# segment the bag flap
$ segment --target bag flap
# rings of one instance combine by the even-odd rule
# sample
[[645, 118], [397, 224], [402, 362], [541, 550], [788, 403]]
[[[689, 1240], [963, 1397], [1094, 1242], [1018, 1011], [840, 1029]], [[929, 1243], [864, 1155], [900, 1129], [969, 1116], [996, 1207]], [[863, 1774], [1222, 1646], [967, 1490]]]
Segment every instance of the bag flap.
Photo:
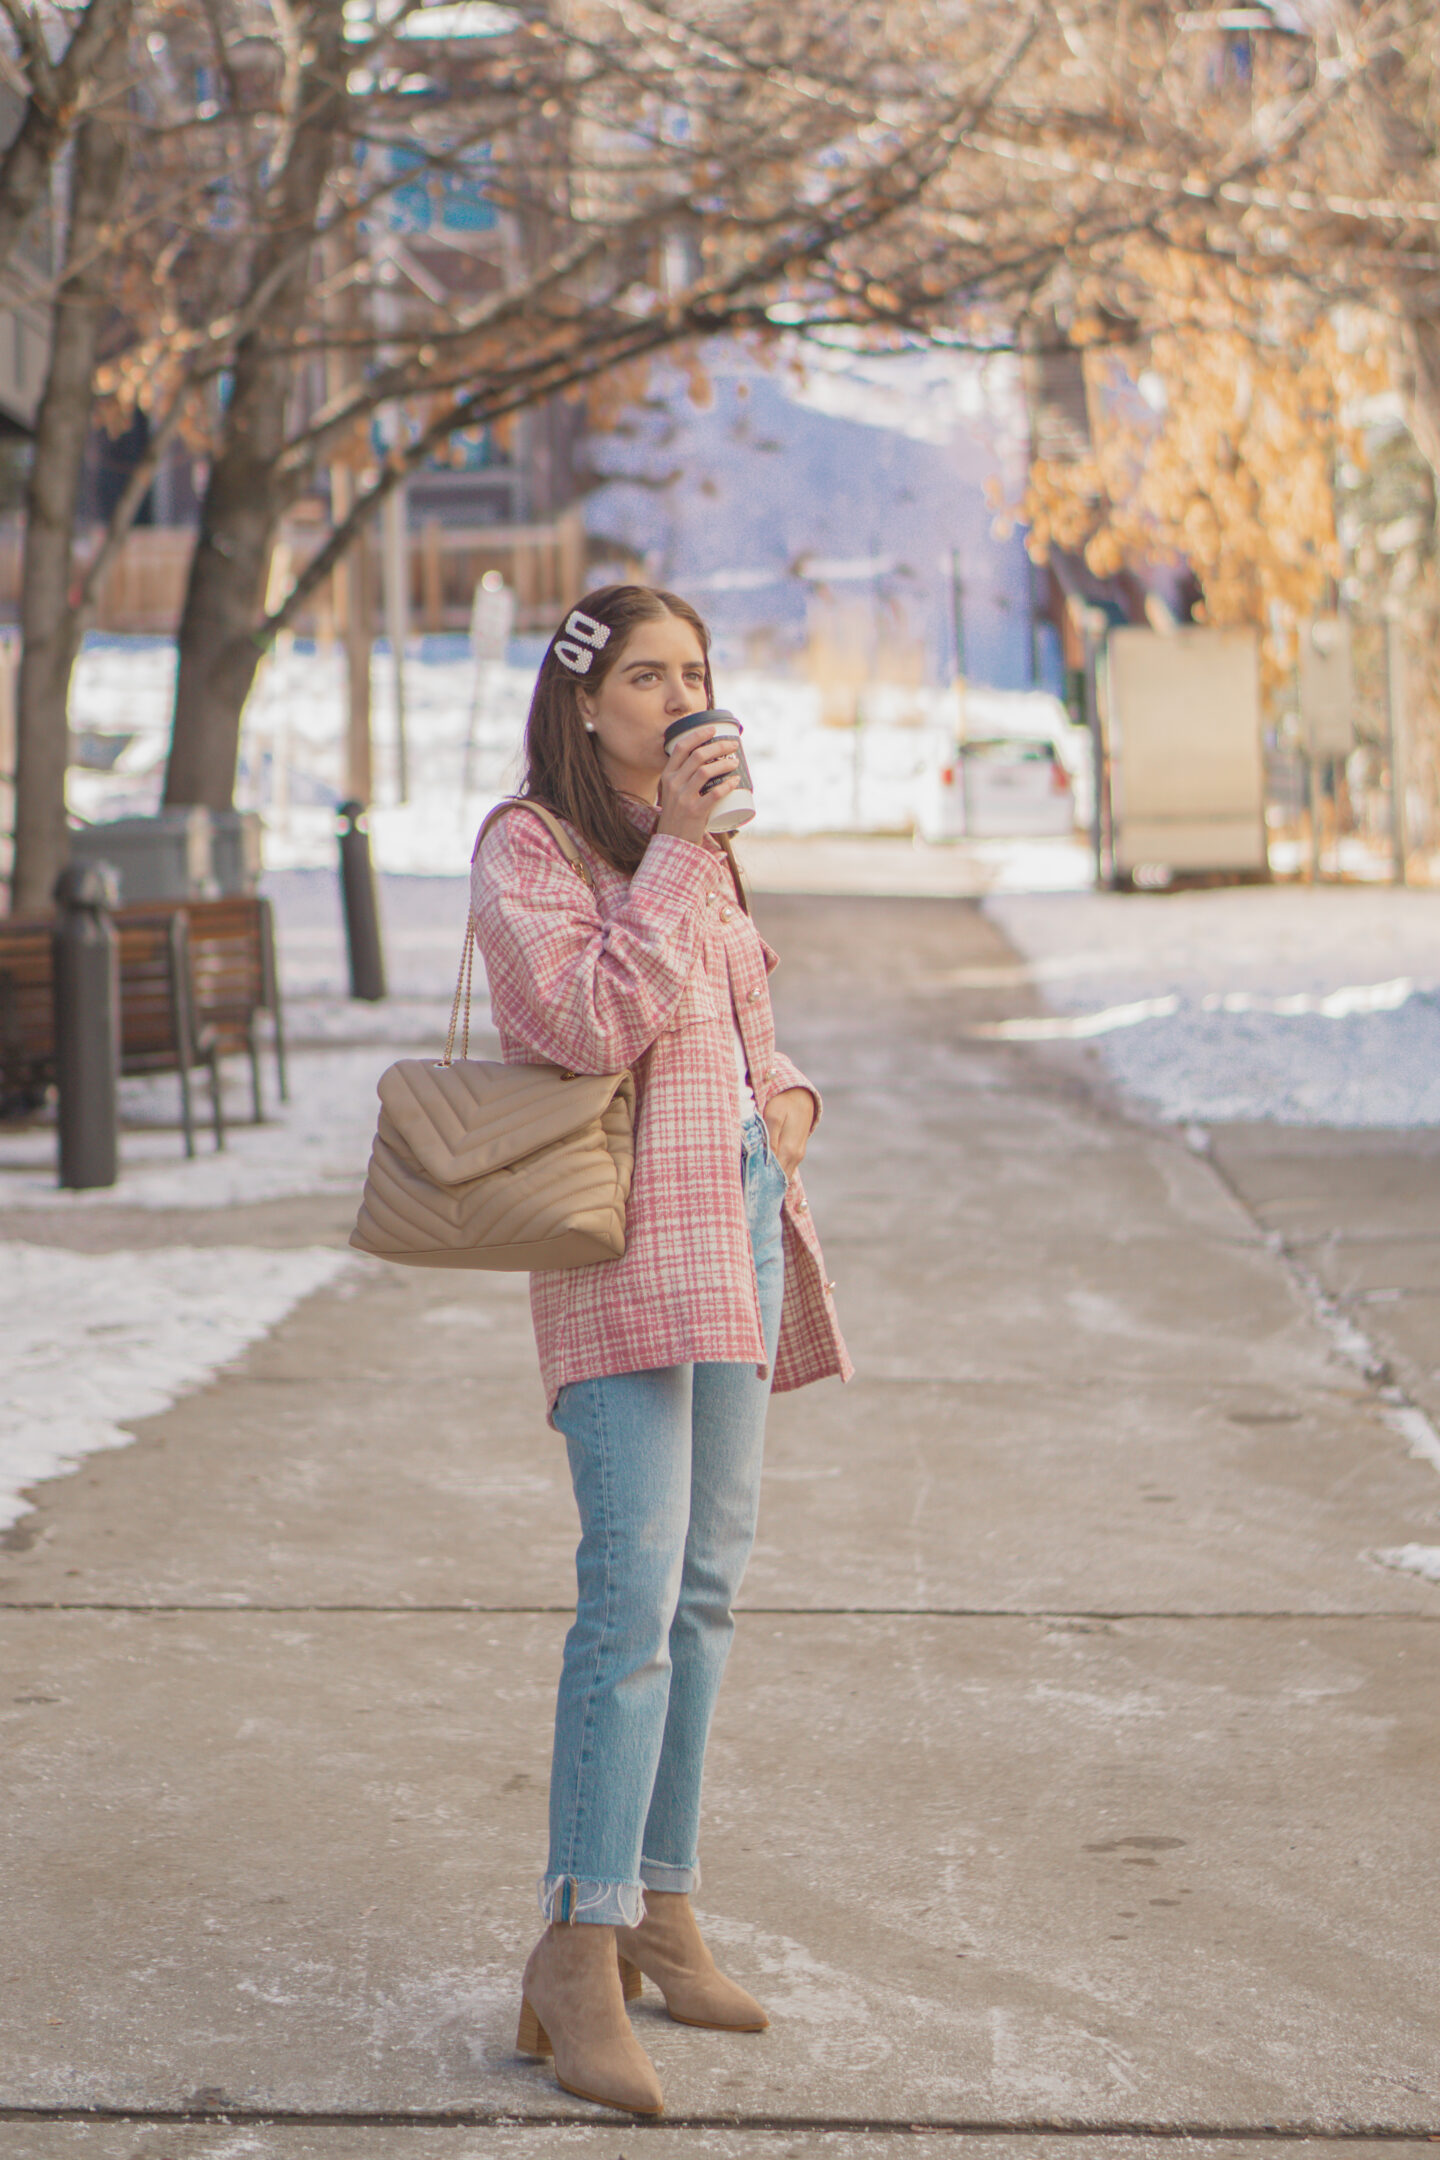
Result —
[[565, 1077], [554, 1065], [507, 1065], [476, 1059], [446, 1065], [418, 1059], [398, 1061], [382, 1074], [377, 1089], [384, 1112], [428, 1178], [440, 1185], [457, 1185], [502, 1168], [598, 1119], [618, 1093], [634, 1094], [631, 1074]]

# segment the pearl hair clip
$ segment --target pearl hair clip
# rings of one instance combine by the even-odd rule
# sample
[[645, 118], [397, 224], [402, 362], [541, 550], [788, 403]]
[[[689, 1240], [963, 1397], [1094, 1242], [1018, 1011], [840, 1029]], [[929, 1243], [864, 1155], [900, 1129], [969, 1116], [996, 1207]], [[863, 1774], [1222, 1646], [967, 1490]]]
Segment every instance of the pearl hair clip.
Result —
[[571, 612], [564, 626], [567, 636], [556, 641], [553, 648], [555, 655], [568, 670], [579, 675], [589, 672], [595, 654], [605, 646], [611, 634], [610, 628], [585, 614], [577, 608]]

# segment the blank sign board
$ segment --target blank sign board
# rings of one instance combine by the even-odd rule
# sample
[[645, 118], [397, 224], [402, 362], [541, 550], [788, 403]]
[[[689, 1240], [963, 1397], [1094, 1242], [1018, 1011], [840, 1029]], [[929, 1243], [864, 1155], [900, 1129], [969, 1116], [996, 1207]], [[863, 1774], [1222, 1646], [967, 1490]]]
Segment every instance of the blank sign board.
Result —
[[1347, 757], [1354, 747], [1354, 676], [1349, 618], [1332, 614], [1301, 624], [1298, 643], [1298, 684], [1301, 724], [1310, 756], [1321, 759]]
[[1266, 860], [1258, 650], [1252, 629], [1187, 628], [1163, 635], [1142, 627], [1113, 630], [1108, 641], [1108, 702], [1116, 870], [1127, 874], [1146, 864], [1184, 871], [1265, 869]]

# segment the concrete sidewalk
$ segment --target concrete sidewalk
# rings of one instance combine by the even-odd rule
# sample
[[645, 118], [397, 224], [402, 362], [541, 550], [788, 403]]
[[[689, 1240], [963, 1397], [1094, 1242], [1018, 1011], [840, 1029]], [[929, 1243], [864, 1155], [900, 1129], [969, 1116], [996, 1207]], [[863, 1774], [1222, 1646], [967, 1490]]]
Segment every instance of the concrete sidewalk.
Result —
[[[717, 1946], [773, 2011], [768, 2034], [741, 2040], [671, 2026], [649, 1993], [637, 2019], [665, 2083], [670, 2121], [639, 2129], [573, 2101], [512, 2053], [519, 1967], [535, 1930], [552, 1694], [571, 1587], [573, 1510], [559, 1444], [544, 1430], [522, 1279], [351, 1267], [215, 1381], [36, 1496], [0, 1559], [6, 1806], [0, 1822], [0, 2154], [7, 2160], [166, 2160], [257, 2154], [292, 2160], [729, 2156], [918, 2153], [1137, 2155], [1180, 2133], [1237, 2154], [1269, 2130], [1316, 2154], [1347, 2131], [1394, 2155], [1440, 2137], [1437, 1916], [1440, 1587], [1373, 1555], [1440, 1541], [1440, 1479], [1411, 1449], [1440, 1359], [1440, 1238], [1401, 1156], [1435, 1165], [1423, 1135], [1380, 1151], [1245, 1130], [1200, 1153], [1120, 1115], [1081, 1054], [974, 1041], [973, 1024], [1030, 1010], [1017, 989], [956, 998], [944, 978], [1011, 958], [996, 929], [964, 901], [767, 898], [782, 1040], [827, 1092], [809, 1182], [861, 1378], [776, 1401], [759, 1542], [712, 1753], [702, 1906]], [[8, 1214], [7, 1236], [111, 1251], [163, 1239], [227, 1246], [342, 1243], [350, 1213], [328, 1197], [171, 1219], [114, 1207]]]

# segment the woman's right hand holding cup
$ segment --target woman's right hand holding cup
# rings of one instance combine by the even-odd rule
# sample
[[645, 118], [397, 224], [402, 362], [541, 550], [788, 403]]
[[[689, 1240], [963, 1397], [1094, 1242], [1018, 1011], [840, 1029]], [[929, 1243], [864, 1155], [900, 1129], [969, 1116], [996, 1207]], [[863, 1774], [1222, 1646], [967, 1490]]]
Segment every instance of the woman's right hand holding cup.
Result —
[[[715, 733], [693, 744], [683, 736], [672, 750], [660, 785], [658, 833], [703, 845], [716, 807], [736, 787], [738, 762], [733, 735]], [[709, 794], [701, 793], [711, 781], [719, 781]]]

